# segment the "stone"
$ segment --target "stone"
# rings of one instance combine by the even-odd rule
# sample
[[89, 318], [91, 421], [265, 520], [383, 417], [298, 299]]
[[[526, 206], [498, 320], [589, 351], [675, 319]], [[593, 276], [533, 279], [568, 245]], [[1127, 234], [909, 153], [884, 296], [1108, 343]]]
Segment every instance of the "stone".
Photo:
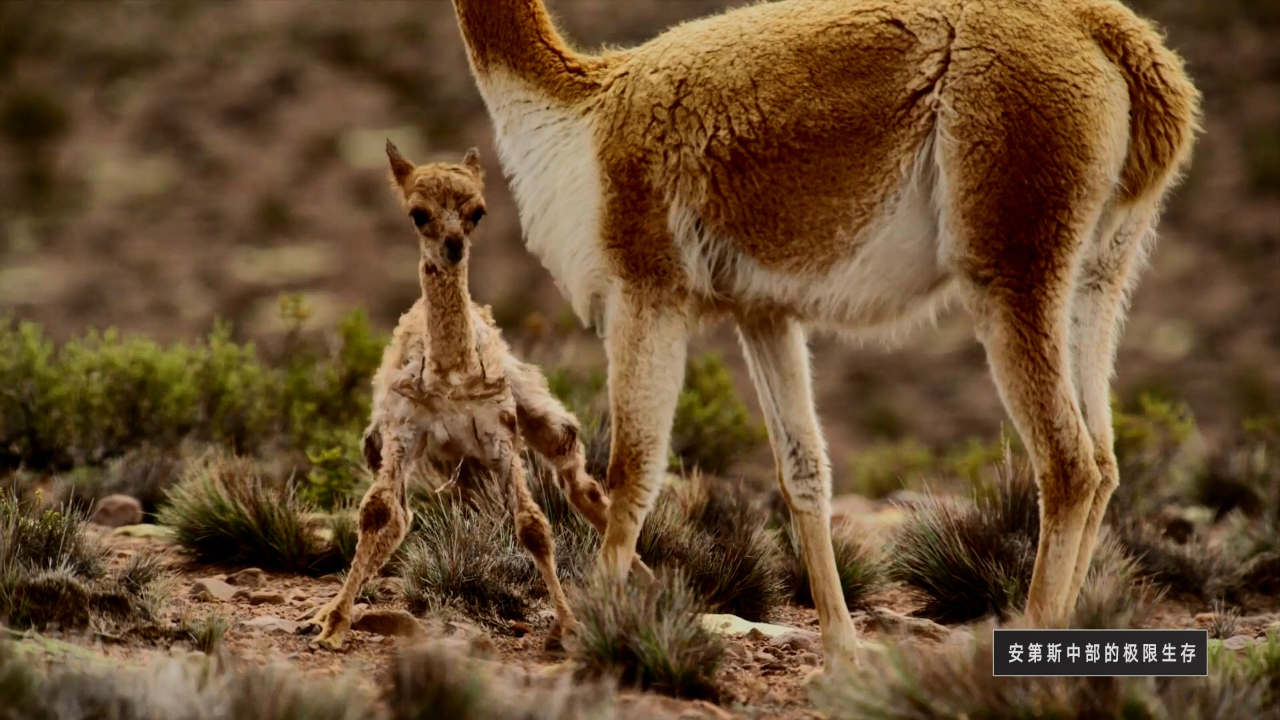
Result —
[[946, 627], [927, 619], [908, 616], [897, 613], [887, 608], [879, 607], [871, 610], [868, 614], [865, 621], [868, 628], [880, 630], [887, 633], [906, 633], [915, 637], [941, 641], [947, 639], [951, 631]]
[[138, 500], [128, 495], [114, 494], [103, 498], [98, 501], [90, 518], [91, 523], [115, 529], [122, 527], [142, 524], [143, 516], [142, 506]]
[[256, 606], [265, 604], [276, 605], [284, 604], [285, 600], [283, 596], [279, 593], [263, 591], [251, 593], [248, 598], [250, 605]]
[[527, 623], [520, 621], [514, 621], [510, 624], [510, 628], [516, 637], [520, 638], [532, 632], [532, 627]]
[[172, 541], [172, 532], [170, 528], [152, 524], [136, 524], [117, 527], [112, 531], [112, 535], [156, 540], [163, 541]]
[[227, 576], [225, 580], [228, 584], [248, 588], [258, 588], [265, 584], [266, 578], [264, 571], [258, 568], [248, 568], [237, 572]]
[[239, 622], [240, 626], [261, 631], [272, 634], [281, 634], [292, 635], [297, 634], [299, 623], [294, 621], [284, 619], [273, 616], [261, 616]]
[[197, 600], [226, 602], [232, 600], [236, 592], [235, 588], [216, 578], [205, 578], [196, 581], [191, 588], [189, 595]]
[[775, 637], [796, 629], [792, 627], [762, 623], [751, 622], [737, 616], [728, 614], [704, 614], [699, 618], [703, 625], [709, 632], [732, 636], [746, 635], [755, 629], [766, 638]]
[[381, 609], [373, 609], [356, 616], [350, 629], [386, 636], [411, 637], [415, 636], [422, 632], [422, 627], [416, 618], [405, 610]]
[[811, 652], [820, 646], [821, 637], [819, 633], [806, 630], [797, 629], [775, 636], [769, 640], [769, 645], [788, 649], [799, 652]]
[[1254, 638], [1243, 635], [1237, 635], [1222, 641], [1223, 648], [1229, 650], [1236, 651], [1244, 649], [1253, 645], [1255, 641]]

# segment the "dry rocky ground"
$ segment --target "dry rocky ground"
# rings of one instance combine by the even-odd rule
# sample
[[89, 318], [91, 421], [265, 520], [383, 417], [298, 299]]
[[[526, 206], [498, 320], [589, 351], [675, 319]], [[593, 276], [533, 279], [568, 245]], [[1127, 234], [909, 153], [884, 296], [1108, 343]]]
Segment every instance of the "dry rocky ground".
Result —
[[[386, 686], [399, 651], [416, 646], [444, 646], [478, 659], [495, 676], [517, 677], [525, 687], [551, 684], [571, 674], [573, 663], [542, 646], [553, 615], [545, 608], [528, 621], [487, 629], [455, 615], [414, 616], [394, 590], [399, 578], [382, 578], [378, 601], [360, 603], [352, 632], [341, 652], [311, 648], [308, 637], [297, 634], [298, 623], [335, 594], [342, 580], [338, 574], [311, 577], [246, 568], [194, 567], [164, 527], [146, 524], [108, 526], [92, 524], [88, 534], [107, 546], [110, 567], [120, 571], [139, 553], [161, 557], [170, 591], [159, 615], [176, 624], [216, 614], [226, 626], [215, 646], [206, 648], [220, 662], [242, 669], [283, 662], [311, 679], [349, 680], [375, 698]], [[624, 691], [618, 703], [647, 717], [710, 718], [825, 718], [812, 706], [805, 684], [806, 675], [822, 664], [817, 617], [812, 610], [785, 604], [775, 615], [773, 623], [752, 623], [730, 615], [703, 615], [704, 626], [726, 636], [727, 648], [716, 679], [721, 695], [719, 703], [674, 699], [651, 693]], [[943, 625], [911, 615], [920, 608], [917, 598], [900, 587], [891, 586], [867, 597], [866, 608], [853, 613], [862, 638], [872, 653], [891, 645], [925, 651], [968, 646], [981, 626]], [[209, 656], [187, 640], [158, 644], [102, 633], [62, 633], [55, 630], [7, 632], [30, 653], [64, 661], [80, 656], [124, 666], [143, 666], [171, 656], [198, 664], [209, 663]], [[1204, 611], [1193, 603], [1160, 600], [1140, 627], [1204, 628], [1219, 638], [1227, 650], [1240, 653], [1280, 628], [1280, 598], [1271, 598], [1241, 616]], [[909, 510], [909, 493], [891, 503], [851, 496], [835, 499], [836, 518], [875, 546], [890, 538]], [[116, 506], [111, 521], [131, 517]]]

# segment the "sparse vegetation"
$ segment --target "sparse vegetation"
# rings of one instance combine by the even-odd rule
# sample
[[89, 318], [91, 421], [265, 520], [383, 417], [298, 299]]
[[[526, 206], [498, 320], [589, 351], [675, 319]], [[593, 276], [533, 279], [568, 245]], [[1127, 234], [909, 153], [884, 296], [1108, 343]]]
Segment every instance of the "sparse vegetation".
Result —
[[227, 630], [230, 626], [230, 622], [227, 617], [218, 611], [210, 609], [200, 616], [188, 615], [180, 619], [177, 635], [191, 643], [194, 649], [209, 655], [217, 651]]
[[[886, 585], [887, 579], [882, 559], [861, 542], [845, 525], [833, 525], [833, 542], [840, 582], [847, 605], [853, 610], [866, 608], [868, 597]], [[804, 563], [798, 534], [793, 525], [789, 523], [780, 528], [779, 541], [782, 546], [783, 567], [792, 601], [804, 607], [814, 607], [808, 571]]]
[[652, 717], [653, 713], [629, 712], [616, 704], [616, 696], [612, 684], [605, 682], [577, 683], [567, 675], [540, 683], [502, 677], [482, 660], [464, 652], [441, 646], [428, 645], [413, 648], [400, 654], [393, 669], [392, 684], [385, 698], [392, 720], [426, 720], [439, 717], [463, 720], [583, 720], [594, 718]]
[[121, 668], [112, 663], [54, 665], [48, 669], [16, 652], [16, 644], [0, 641], [0, 719], [74, 720], [90, 717], [107, 717], [125, 720], [162, 717], [189, 720], [232, 720], [236, 718], [259, 718], [263, 720], [357, 720], [378, 716], [376, 707], [352, 678], [307, 680], [291, 669], [269, 666], [258, 666], [212, 671], [208, 665], [170, 658], [146, 666]]
[[574, 611], [582, 626], [566, 643], [570, 653], [588, 676], [614, 678], [623, 685], [680, 697], [716, 700], [719, 696], [715, 676], [724, 652], [723, 639], [707, 631], [701, 624], [697, 614], [706, 610], [706, 606], [678, 572], [660, 572], [653, 583], [631, 582], [624, 584], [597, 578], [582, 592]]
[[775, 539], [767, 529], [768, 513], [762, 506], [727, 483], [695, 474], [683, 481], [670, 484], [663, 488], [653, 511], [642, 528], [638, 544], [638, 553], [655, 570], [662, 568], [679, 569], [699, 599], [715, 612], [731, 613], [753, 621], [767, 620], [782, 600], [785, 590], [781, 569], [781, 551]]
[[321, 539], [306, 519], [311, 507], [302, 501], [284, 481], [267, 477], [251, 459], [216, 452], [189, 466], [182, 481], [171, 491], [168, 503], [159, 511], [159, 522], [172, 528], [175, 539], [195, 561], [202, 563], [250, 566], [279, 569], [307, 574], [324, 574], [339, 569], [342, 561], [338, 551]]
[[1227, 653], [1211, 657], [1209, 678], [1092, 677], [992, 677], [992, 636], [989, 629], [972, 646], [941, 651], [889, 647], [884, 654], [872, 657], [866, 666], [824, 685], [815, 694], [816, 705], [829, 716], [884, 719], [973, 717], [978, 718], [1035, 717], [1216, 718], [1243, 720], [1272, 716], [1276, 700], [1276, 663], [1259, 660], [1246, 665], [1222, 660]]
[[530, 609], [525, 592], [531, 572], [523, 564], [533, 565], [515, 540], [510, 520], [461, 504], [440, 499], [420, 506], [415, 510], [413, 531], [402, 546], [398, 561], [406, 599], [412, 612], [419, 613], [442, 606], [452, 607], [492, 626], [501, 626], [511, 620], [523, 620]]
[[136, 556], [116, 575], [106, 571], [104, 548], [86, 534], [83, 518], [74, 512], [40, 511], [7, 494], [0, 494], [0, 622], [16, 628], [40, 628], [55, 624], [64, 630], [126, 625], [156, 621], [164, 592], [158, 560], [150, 556]]
[[1007, 460], [995, 482], [980, 487], [971, 499], [959, 500], [930, 496], [927, 505], [908, 517], [889, 551], [891, 577], [917, 593], [925, 603], [919, 614], [941, 622], [966, 622], [990, 615], [1004, 616], [1022, 608], [1030, 581], [1039, 534], [1038, 491], [1029, 471]]

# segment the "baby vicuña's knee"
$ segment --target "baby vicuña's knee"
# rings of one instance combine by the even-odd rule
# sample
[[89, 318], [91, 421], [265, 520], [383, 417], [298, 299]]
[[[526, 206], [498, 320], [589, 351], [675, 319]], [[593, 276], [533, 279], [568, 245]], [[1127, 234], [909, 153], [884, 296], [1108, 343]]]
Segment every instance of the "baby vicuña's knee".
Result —
[[405, 511], [397, 501], [391, 489], [386, 487], [374, 488], [361, 504], [358, 515], [359, 531], [361, 535], [387, 535], [397, 536], [403, 533], [407, 526]]
[[549, 523], [541, 511], [535, 508], [522, 508], [517, 514], [515, 520], [517, 537], [522, 546], [535, 558], [542, 559], [551, 557], [554, 551], [554, 542]]

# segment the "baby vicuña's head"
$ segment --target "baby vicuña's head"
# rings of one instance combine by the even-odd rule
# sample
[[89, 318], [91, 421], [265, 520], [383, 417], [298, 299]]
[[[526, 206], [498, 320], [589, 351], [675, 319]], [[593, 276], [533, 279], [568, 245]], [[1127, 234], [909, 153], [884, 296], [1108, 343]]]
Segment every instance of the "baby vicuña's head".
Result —
[[434, 163], [417, 166], [403, 157], [395, 146], [388, 139], [386, 149], [390, 162], [393, 186], [416, 230], [423, 261], [437, 270], [446, 270], [463, 267], [470, 250], [470, 236], [486, 212], [483, 194], [483, 174], [477, 148], [472, 148], [467, 152], [461, 164]]

